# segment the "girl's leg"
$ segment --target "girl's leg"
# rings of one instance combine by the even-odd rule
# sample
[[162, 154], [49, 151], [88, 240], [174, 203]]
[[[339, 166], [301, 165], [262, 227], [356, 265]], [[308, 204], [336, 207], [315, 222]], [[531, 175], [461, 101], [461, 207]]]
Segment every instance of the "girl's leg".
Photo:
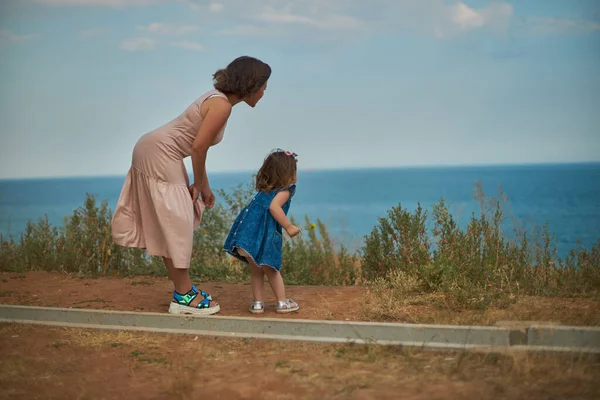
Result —
[[285, 295], [285, 288], [283, 280], [280, 272], [270, 267], [263, 266], [264, 272], [267, 276], [270, 285], [276, 298], [278, 302], [283, 302], [286, 300]]
[[245, 258], [247, 262], [251, 265], [252, 271], [251, 282], [253, 297], [253, 301], [262, 302], [264, 297], [264, 273], [263, 268], [259, 267], [254, 261], [252, 257], [243, 249], [240, 248], [236, 250], [239, 255]]
[[263, 268], [258, 267], [251, 259], [247, 259], [251, 265], [252, 271], [251, 283], [253, 296], [253, 301], [263, 301], [264, 291], [264, 273]]
[[285, 294], [285, 288], [283, 280], [280, 272], [272, 268], [268, 267], [263, 267], [264, 271], [268, 278], [269, 282], [274, 294], [277, 299], [278, 303], [276, 307], [276, 312], [281, 313], [288, 313], [297, 311], [299, 309], [299, 305], [291, 299], [286, 299]]

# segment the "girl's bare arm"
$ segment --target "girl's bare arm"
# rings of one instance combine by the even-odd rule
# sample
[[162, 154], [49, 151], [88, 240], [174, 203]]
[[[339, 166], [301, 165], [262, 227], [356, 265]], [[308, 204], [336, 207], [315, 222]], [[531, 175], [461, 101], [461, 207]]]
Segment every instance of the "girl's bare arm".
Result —
[[290, 191], [284, 190], [276, 194], [270, 205], [269, 211], [273, 217], [286, 231], [290, 237], [294, 237], [300, 232], [299, 228], [295, 226], [290, 222], [282, 208], [285, 203], [289, 200], [290, 196]]

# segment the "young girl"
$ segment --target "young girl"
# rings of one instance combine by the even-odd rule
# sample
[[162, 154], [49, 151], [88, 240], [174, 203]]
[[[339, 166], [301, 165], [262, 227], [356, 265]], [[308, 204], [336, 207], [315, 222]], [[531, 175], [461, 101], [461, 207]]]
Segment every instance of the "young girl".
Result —
[[297, 312], [299, 305], [291, 299], [286, 299], [284, 284], [280, 271], [282, 260], [282, 228], [290, 237], [294, 237], [300, 233], [300, 229], [292, 224], [287, 217], [288, 212], [295, 189], [297, 166], [296, 154], [278, 149], [270, 153], [266, 158], [256, 177], [256, 188], [258, 192], [251, 202], [241, 212], [233, 224], [224, 246], [225, 251], [237, 258], [251, 265], [252, 271], [252, 282], [253, 301], [248, 311], [254, 313], [264, 313], [263, 293], [264, 281], [265, 274], [277, 300], [276, 312], [281, 313]]

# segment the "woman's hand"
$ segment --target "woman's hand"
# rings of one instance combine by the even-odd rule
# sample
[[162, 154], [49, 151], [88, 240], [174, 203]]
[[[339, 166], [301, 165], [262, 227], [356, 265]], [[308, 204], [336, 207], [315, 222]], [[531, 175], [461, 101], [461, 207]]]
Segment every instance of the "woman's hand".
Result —
[[215, 204], [215, 197], [210, 187], [211, 186], [206, 185], [203, 189], [199, 191], [193, 184], [188, 187], [188, 190], [192, 199], [192, 202], [196, 202], [200, 196], [205, 205], [207, 209], [213, 208]]
[[200, 195], [206, 207], [206, 208], [211, 209], [214, 207], [215, 203], [215, 197], [209, 185], [205, 185], [203, 189], [201, 190], [200, 191]]
[[193, 204], [194, 203], [196, 202], [199, 196], [199, 192], [197, 190], [194, 185], [190, 185], [188, 188]]

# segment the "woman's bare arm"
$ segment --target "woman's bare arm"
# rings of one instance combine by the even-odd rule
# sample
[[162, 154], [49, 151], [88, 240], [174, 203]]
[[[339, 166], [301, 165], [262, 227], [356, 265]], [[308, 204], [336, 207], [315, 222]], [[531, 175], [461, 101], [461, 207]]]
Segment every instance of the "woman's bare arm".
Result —
[[191, 152], [194, 178], [194, 186], [200, 192], [207, 185], [206, 168], [206, 155], [215, 138], [218, 134], [230, 116], [232, 107], [228, 101], [220, 97], [205, 100], [207, 110], [199, 130], [192, 146], [192, 154]]

